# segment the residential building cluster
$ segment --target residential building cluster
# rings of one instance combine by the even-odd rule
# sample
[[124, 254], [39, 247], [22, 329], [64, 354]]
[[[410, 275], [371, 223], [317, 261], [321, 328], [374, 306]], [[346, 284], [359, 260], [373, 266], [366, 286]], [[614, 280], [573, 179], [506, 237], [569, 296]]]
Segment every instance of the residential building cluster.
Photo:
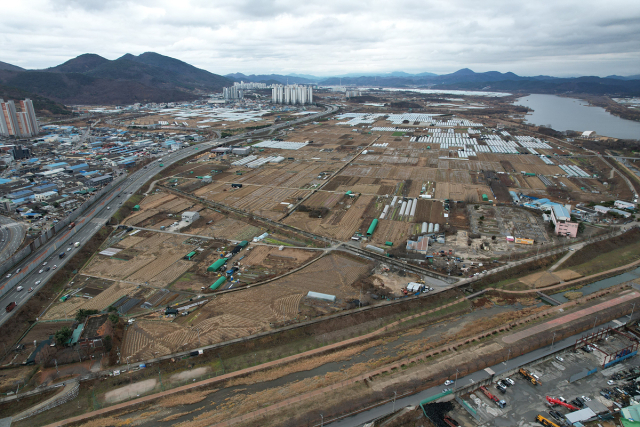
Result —
[[13, 136], [19, 138], [27, 138], [37, 135], [40, 131], [32, 101], [28, 98], [19, 102], [20, 107], [22, 111], [17, 111], [14, 101], [10, 100], [6, 102], [0, 98], [0, 136]]
[[252, 82], [246, 82], [242, 81], [240, 82], [234, 82], [234, 87], [236, 87], [240, 89], [266, 89], [268, 84], [264, 83]]
[[225, 100], [233, 100], [242, 99], [244, 98], [244, 94], [242, 89], [237, 86], [232, 86], [234, 87], [227, 87], [223, 88], [223, 96]]
[[89, 198], [98, 190], [131, 167], [187, 145], [191, 141], [202, 140], [202, 135], [175, 132], [155, 133], [145, 133], [109, 127], [93, 127], [86, 139], [80, 130], [72, 126], [49, 125], [42, 127], [43, 134], [21, 145], [8, 143], [0, 146], [0, 211], [8, 215], [16, 215], [30, 223], [32, 234], [49, 229], [56, 222], [61, 221]]
[[272, 103], [278, 104], [301, 105], [313, 104], [313, 90], [312, 86], [308, 86], [293, 84], [295, 85], [272, 85]]

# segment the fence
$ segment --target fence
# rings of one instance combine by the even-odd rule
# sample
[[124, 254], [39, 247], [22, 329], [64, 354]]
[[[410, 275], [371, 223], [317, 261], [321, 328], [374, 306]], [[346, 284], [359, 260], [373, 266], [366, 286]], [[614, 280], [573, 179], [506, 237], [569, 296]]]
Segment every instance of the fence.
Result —
[[[121, 182], [126, 177], [123, 175], [116, 180], [110, 183], [89, 199], [63, 220], [55, 224], [53, 228], [48, 230], [36, 239], [28, 246], [19, 251], [0, 265], [0, 275], [4, 274], [39, 248], [49, 241], [61, 231], [67, 228], [69, 224], [75, 220], [98, 200]], [[0, 286], [0, 297], [7, 293], [30, 273], [39, 267], [38, 263], [32, 263], [22, 268], [20, 272], [12, 276], [12, 278]], [[79, 231], [74, 227], [68, 231], [65, 240], [57, 243], [48, 248], [39, 258], [48, 257], [56, 252], [61, 245]], [[60, 263], [65, 264], [66, 259]]]

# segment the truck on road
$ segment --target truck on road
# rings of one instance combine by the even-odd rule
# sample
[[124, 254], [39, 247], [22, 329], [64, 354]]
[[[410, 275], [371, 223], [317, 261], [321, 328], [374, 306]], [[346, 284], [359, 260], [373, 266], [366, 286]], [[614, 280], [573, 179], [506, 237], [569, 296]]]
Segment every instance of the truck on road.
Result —
[[76, 248], [80, 246], [80, 242], [75, 242], [74, 244], [74, 248], [75, 246]]
[[68, 227], [68, 229], [71, 229], [75, 227], [75, 222], [71, 222]]
[[17, 305], [17, 303], [16, 302], [12, 302], [8, 304], [5, 309], [7, 313], [11, 312]]

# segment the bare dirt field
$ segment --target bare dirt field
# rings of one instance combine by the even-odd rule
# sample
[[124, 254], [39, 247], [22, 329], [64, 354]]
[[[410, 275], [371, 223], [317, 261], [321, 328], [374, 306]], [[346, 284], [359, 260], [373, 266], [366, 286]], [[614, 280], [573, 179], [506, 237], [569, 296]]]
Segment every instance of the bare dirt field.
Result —
[[156, 387], [157, 383], [157, 379], [150, 379], [126, 386], [107, 392], [104, 396], [105, 401], [109, 403], [115, 403], [132, 398], [152, 390]]
[[348, 204], [338, 205], [323, 218], [318, 218], [310, 217], [308, 213], [300, 212], [295, 212], [284, 220], [284, 223], [310, 232], [326, 236], [333, 237], [340, 240], [347, 240], [359, 229], [368, 206], [375, 196], [370, 196], [362, 195], [353, 204], [349, 205]]
[[40, 343], [41, 341], [49, 339], [58, 330], [65, 326], [71, 327], [73, 322], [40, 322], [33, 327], [23, 338], [20, 342], [22, 344], [33, 344], [34, 340]]
[[359, 291], [350, 285], [372, 268], [366, 261], [334, 253], [322, 258], [300, 271], [264, 285], [231, 293], [222, 294], [180, 321], [190, 327], [186, 327], [176, 323], [164, 323], [140, 320], [127, 330], [123, 352], [125, 356], [132, 356], [133, 360], [151, 357], [155, 351], [166, 354], [181, 348], [182, 344], [192, 345], [198, 341], [198, 334], [192, 327], [197, 327], [200, 331], [201, 344], [210, 344], [244, 336], [270, 329], [272, 323], [295, 320], [303, 320], [305, 316], [300, 313], [304, 306], [302, 302], [309, 291], [335, 295], [338, 299], [335, 306], [331, 304], [318, 306], [312, 301], [305, 310], [316, 315], [335, 312], [346, 299], [358, 297]]
[[[131, 253], [135, 256], [125, 260], [119, 252], [115, 258], [97, 254], [83, 270], [83, 274], [142, 284], [146, 283], [155, 287], [166, 287], [183, 273], [189, 269], [192, 264], [182, 260], [185, 255], [193, 250], [195, 246], [185, 244], [185, 237], [162, 233], [151, 233], [151, 236], [142, 240], [136, 239], [136, 243], [128, 249], [137, 251]], [[124, 242], [137, 236], [130, 236], [120, 242]]]

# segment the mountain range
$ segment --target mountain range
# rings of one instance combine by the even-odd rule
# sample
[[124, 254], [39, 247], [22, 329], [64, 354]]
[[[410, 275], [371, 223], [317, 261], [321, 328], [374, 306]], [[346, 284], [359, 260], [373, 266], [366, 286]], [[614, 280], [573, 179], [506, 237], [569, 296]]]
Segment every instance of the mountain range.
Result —
[[491, 90], [536, 93], [573, 93], [620, 96], [640, 96], [640, 75], [622, 76], [561, 78], [550, 76], [520, 76], [511, 72], [503, 73], [495, 71], [477, 73], [467, 68], [448, 74], [392, 72], [379, 74], [353, 73], [327, 77], [320, 77], [307, 74], [250, 74], [234, 73], [223, 76], [198, 68], [177, 59], [151, 52], [138, 55], [126, 54], [114, 60], [110, 60], [95, 54], [83, 54], [54, 67], [40, 70], [27, 70], [11, 64], [0, 62], [0, 92], [10, 99], [13, 93], [39, 99], [40, 108], [49, 111], [59, 109], [60, 104], [119, 105], [136, 103], [188, 101], [193, 100], [206, 93], [217, 92], [236, 81], [293, 84], [341, 85], [367, 87], [431, 88], [474, 90]]
[[197, 99], [200, 94], [215, 91], [220, 91], [223, 87], [231, 85], [232, 81], [224, 77], [198, 68], [179, 60], [151, 52], [136, 55], [126, 54], [116, 60], [109, 60], [95, 54], [83, 54], [55, 67], [42, 70], [25, 70], [10, 64], [0, 63], [0, 84], [43, 96], [64, 104], [107, 104], [111, 105], [136, 103], [185, 101]]

